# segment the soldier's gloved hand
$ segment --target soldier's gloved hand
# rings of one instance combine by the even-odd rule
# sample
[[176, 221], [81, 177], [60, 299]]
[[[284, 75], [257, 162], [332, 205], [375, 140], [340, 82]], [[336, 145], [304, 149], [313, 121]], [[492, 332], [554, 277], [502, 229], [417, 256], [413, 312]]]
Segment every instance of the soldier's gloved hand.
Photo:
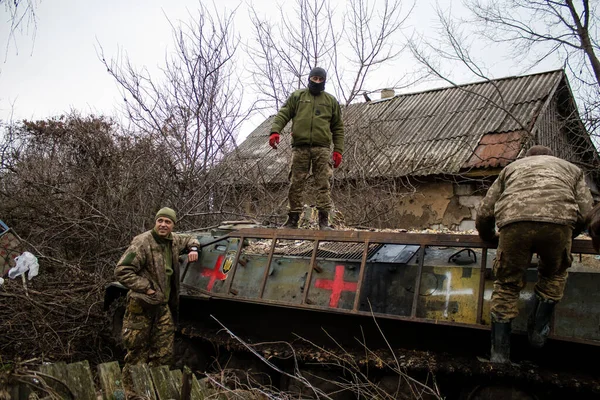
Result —
[[497, 243], [499, 240], [499, 235], [497, 232], [493, 231], [479, 231], [479, 236], [482, 240], [493, 243]]
[[333, 164], [334, 168], [338, 168], [342, 161], [342, 154], [338, 152], [334, 151], [333, 154], [332, 159], [333, 157]]
[[496, 231], [490, 241], [491, 242], [497, 245], [498, 245], [499, 241], [499, 233], [497, 232]]
[[274, 132], [272, 133], [271, 134], [269, 140], [269, 144], [273, 149], [277, 149], [277, 144], [281, 143], [280, 142], [280, 136], [278, 133]]
[[499, 239], [499, 235], [495, 228], [495, 216], [484, 216], [478, 215], [475, 222], [476, 226], [479, 236], [482, 240], [494, 243], [497, 243]]

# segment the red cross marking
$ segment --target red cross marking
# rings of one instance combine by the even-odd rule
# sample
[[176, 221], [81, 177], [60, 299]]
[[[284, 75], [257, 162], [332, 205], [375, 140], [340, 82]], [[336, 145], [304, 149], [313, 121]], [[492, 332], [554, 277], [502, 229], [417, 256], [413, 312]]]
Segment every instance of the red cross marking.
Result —
[[202, 276], [210, 276], [209, 282], [207, 286], [207, 291], [211, 291], [213, 287], [216, 280], [217, 279], [221, 280], [225, 280], [227, 276], [220, 271], [221, 266], [225, 257], [224, 255], [219, 255], [216, 262], [214, 267], [212, 270], [208, 268], [204, 268], [201, 273]]
[[357, 288], [357, 282], [346, 282], [343, 280], [345, 267], [342, 265], [336, 265], [334, 280], [320, 279], [316, 279], [315, 283], [315, 287], [321, 289], [332, 290], [330, 298], [329, 306], [332, 307], [337, 308], [338, 306], [342, 291], [351, 291], [356, 292]]

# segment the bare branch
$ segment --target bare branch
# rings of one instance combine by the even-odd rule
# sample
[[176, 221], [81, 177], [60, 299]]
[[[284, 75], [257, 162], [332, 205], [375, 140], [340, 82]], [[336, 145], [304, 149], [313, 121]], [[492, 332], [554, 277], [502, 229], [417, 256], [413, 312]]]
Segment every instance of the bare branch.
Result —
[[[351, 1], [347, 3], [345, 14], [340, 17], [329, 1], [321, 2], [314, 0], [296, 0], [295, 14], [292, 18], [281, 9], [281, 25], [276, 25], [259, 16], [257, 10], [251, 7], [251, 18], [254, 28], [254, 35], [257, 45], [248, 47], [252, 64], [251, 69], [255, 82], [260, 89], [262, 107], [272, 110], [280, 107], [291, 92], [306, 85], [304, 78], [311, 67], [321, 66], [328, 70], [328, 88], [348, 106], [359, 94], [365, 91], [364, 86], [369, 76], [381, 66], [393, 62], [404, 49], [399, 38], [401, 28], [412, 11], [414, 3], [405, 11], [400, 0], [364, 1]], [[408, 75], [398, 77], [394, 86], [401, 85]]]

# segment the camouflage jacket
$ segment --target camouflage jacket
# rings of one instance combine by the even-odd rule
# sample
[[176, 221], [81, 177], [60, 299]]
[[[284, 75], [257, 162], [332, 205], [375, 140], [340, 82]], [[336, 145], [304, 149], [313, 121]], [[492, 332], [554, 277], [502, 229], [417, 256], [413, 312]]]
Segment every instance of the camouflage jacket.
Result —
[[292, 146], [313, 146], [330, 148], [332, 143], [336, 152], [343, 153], [344, 147], [344, 129], [340, 105], [334, 96], [324, 91], [316, 96], [312, 95], [308, 89], [301, 89], [292, 93], [275, 117], [271, 129], [271, 133], [275, 132], [280, 133], [289, 121], [292, 120]]
[[[128, 296], [134, 297], [152, 305], [168, 302], [173, 314], [175, 316], [178, 308], [179, 280], [180, 275], [179, 262], [179, 254], [193, 246], [199, 246], [197, 239], [190, 236], [171, 233], [172, 240], [160, 238], [154, 231], [150, 230], [135, 237], [117, 264], [115, 271], [115, 278], [129, 290]], [[160, 242], [172, 244], [172, 263], [173, 273], [171, 277], [170, 299], [165, 299], [166, 271], [163, 246]], [[152, 289], [156, 292], [152, 295], [146, 294], [147, 289]]]
[[577, 230], [583, 226], [585, 218], [592, 207], [592, 198], [590, 190], [586, 185], [584, 175], [581, 169], [569, 162], [553, 156], [540, 155], [526, 157], [515, 161], [503, 169], [496, 180], [489, 189], [479, 208], [477, 215], [478, 230], [484, 220], [490, 221], [494, 219], [499, 229], [512, 222], [525, 221], [533, 221], [546, 222], [567, 225]]

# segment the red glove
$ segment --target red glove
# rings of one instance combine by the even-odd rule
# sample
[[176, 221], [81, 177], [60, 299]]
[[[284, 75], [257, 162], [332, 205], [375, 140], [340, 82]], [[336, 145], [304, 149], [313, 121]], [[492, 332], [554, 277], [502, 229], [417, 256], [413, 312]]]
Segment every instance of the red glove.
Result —
[[269, 140], [269, 144], [273, 149], [277, 149], [277, 144], [279, 144], [280, 140], [280, 136], [278, 133], [274, 132], [272, 133], [271, 134]]
[[338, 168], [342, 161], [342, 154], [338, 152], [334, 151], [333, 154], [332, 159], [333, 157], [333, 163], [334, 168]]

